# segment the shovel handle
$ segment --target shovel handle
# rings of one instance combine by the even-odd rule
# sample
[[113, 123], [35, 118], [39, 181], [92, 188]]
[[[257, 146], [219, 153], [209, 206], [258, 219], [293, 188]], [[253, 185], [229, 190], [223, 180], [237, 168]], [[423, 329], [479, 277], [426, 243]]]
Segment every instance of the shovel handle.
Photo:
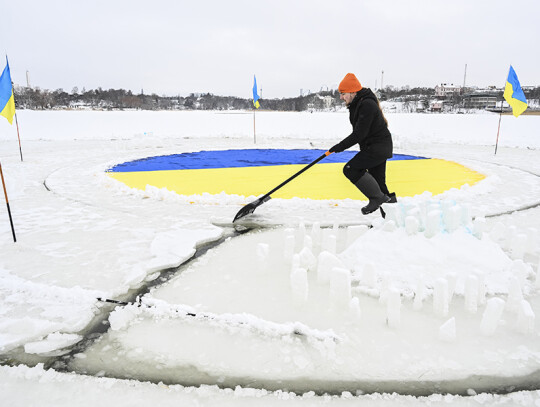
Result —
[[327, 151], [319, 157], [314, 161], [307, 165], [299, 171], [269, 192], [264, 195], [260, 197], [255, 201], [248, 204], [241, 209], [236, 215], [233, 222], [249, 214], [253, 213], [256, 208], [261, 205], [265, 202], [272, 198], [270, 195], [297, 177], [333, 152]]
[[332, 154], [330, 151], [326, 151], [325, 153], [309, 164], [307, 165], [299, 171], [279, 185], [263, 196], [259, 199], [264, 199], [270, 196], [270, 195], [278, 190], [310, 168], [329, 155]]

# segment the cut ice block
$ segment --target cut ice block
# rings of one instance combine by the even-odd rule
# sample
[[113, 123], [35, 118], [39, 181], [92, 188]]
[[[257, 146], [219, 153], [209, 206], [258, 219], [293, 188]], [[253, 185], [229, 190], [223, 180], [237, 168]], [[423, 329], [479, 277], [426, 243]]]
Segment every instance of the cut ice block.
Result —
[[399, 226], [400, 224], [400, 217], [398, 213], [399, 212], [401, 211], [399, 204], [395, 204], [393, 205], [386, 205], [384, 209], [386, 213], [386, 219], [388, 220], [392, 220], [396, 223], [395, 224]]
[[331, 253], [327, 251], [323, 251], [318, 255], [317, 270], [317, 281], [320, 283], [328, 283], [330, 280], [331, 272], [334, 267], [339, 267], [344, 268], [344, 264], [338, 257]]
[[338, 267], [334, 267], [331, 272], [330, 279], [330, 299], [333, 306], [338, 307], [344, 307], [349, 306], [351, 299], [351, 272], [347, 269]]
[[490, 336], [494, 334], [496, 330], [500, 320], [505, 307], [505, 301], [499, 298], [494, 298], [488, 299], [486, 307], [484, 311], [480, 325], [480, 330], [483, 335]]
[[317, 261], [315, 257], [310, 249], [306, 247], [304, 247], [299, 254], [300, 263], [300, 267], [305, 269], [309, 271], [315, 271], [316, 269]]
[[451, 342], [455, 341], [456, 337], [456, 326], [455, 317], [452, 317], [442, 325], [440, 326], [439, 331], [439, 339], [443, 341], [450, 342]]
[[440, 278], [435, 281], [434, 285], [433, 298], [433, 306], [435, 314], [439, 316], [447, 316], [449, 308], [448, 295], [448, 280]]
[[442, 212], [438, 210], [433, 210], [427, 213], [426, 226], [424, 233], [426, 237], [430, 238], [434, 236], [440, 232], [442, 224], [441, 223], [441, 218]]
[[393, 220], [387, 220], [384, 224], [382, 228], [382, 230], [388, 232], [392, 232], [396, 230], [398, 228]]
[[472, 222], [472, 218], [471, 213], [472, 205], [469, 203], [464, 203], [460, 205], [461, 207], [461, 223], [466, 226], [470, 225]]
[[518, 331], [524, 334], [528, 334], [534, 332], [535, 319], [535, 315], [529, 302], [525, 300], [522, 300], [519, 307], [517, 325]]
[[458, 204], [447, 209], [444, 217], [445, 221], [446, 230], [451, 233], [458, 229], [460, 227], [462, 215], [462, 209]]
[[295, 248], [295, 239], [294, 235], [286, 235], [284, 239], [284, 251], [283, 255], [286, 262], [290, 262], [293, 256]]
[[412, 235], [417, 234], [419, 230], [420, 224], [417, 217], [413, 216], [407, 216], [405, 219], [405, 228], [408, 235]]

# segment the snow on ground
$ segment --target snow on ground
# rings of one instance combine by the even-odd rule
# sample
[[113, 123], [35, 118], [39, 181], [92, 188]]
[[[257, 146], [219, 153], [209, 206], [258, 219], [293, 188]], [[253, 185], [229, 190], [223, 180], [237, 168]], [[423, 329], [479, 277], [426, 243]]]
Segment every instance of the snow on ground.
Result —
[[[42, 112], [18, 111], [25, 160], [21, 163], [14, 128], [0, 124], [0, 156], [19, 242], [13, 243], [6, 212], [0, 222], [0, 353], [6, 365], [0, 367], [2, 394], [13, 405], [95, 405], [96, 401], [126, 405], [188, 403], [198, 405], [351, 404], [361, 402], [373, 404], [540, 405], [539, 391], [516, 392], [505, 395], [432, 395], [422, 398], [379, 393], [396, 390], [415, 395], [451, 391], [462, 394], [468, 383], [479, 391], [490, 388], [537, 384], [540, 362], [539, 327], [534, 318], [540, 310], [537, 278], [540, 255], [540, 181], [538, 116], [503, 117], [498, 154], [494, 154], [498, 115], [446, 115], [388, 114], [397, 152], [453, 160], [487, 175], [485, 181], [434, 197], [429, 194], [400, 199], [399, 204], [389, 208], [387, 220], [359, 216], [360, 201], [271, 200], [257, 210], [255, 218], [283, 226], [231, 238], [231, 230], [213, 225], [231, 219], [243, 204], [255, 198], [224, 195], [180, 196], [164, 190], [133, 191], [103, 173], [111, 165], [142, 157], [212, 149], [257, 148], [327, 148], [349, 132], [347, 113], [257, 113], [257, 144], [253, 139], [252, 113], [192, 112]], [[162, 285], [158, 273], [187, 261], [202, 244], [220, 239], [224, 240]], [[129, 299], [150, 281], [155, 287], [141, 298], [141, 306], [114, 307], [100, 303], [96, 298]], [[70, 351], [75, 343], [88, 344], [84, 336], [100, 327], [104, 318], [111, 328], [89, 348]], [[10, 367], [16, 360], [57, 366], [57, 371], [39, 365]], [[345, 224], [368, 222], [375, 228], [368, 230], [364, 225], [346, 228]], [[318, 396], [310, 390], [331, 392], [342, 396]], [[367, 395], [351, 392], [359, 382]], [[64, 372], [74, 369], [87, 375]]]

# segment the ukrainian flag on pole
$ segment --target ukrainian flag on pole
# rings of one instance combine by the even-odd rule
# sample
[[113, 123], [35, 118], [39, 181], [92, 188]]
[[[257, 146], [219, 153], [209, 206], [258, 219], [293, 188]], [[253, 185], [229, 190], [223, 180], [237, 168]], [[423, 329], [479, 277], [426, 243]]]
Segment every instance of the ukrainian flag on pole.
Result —
[[260, 103], [257, 101], [259, 100], [259, 96], [257, 92], [257, 84], [256, 77], [254, 74], [253, 96], [253, 103], [256, 109], [260, 107]]
[[512, 108], [513, 114], [516, 118], [526, 110], [528, 106], [527, 101], [521, 87], [520, 83], [516, 74], [512, 66], [510, 68], [503, 96], [507, 102]]
[[15, 114], [15, 105], [12, 84], [8, 60], [6, 55], [6, 66], [0, 78], [0, 115], [5, 117], [11, 125], [13, 122], [13, 118]]

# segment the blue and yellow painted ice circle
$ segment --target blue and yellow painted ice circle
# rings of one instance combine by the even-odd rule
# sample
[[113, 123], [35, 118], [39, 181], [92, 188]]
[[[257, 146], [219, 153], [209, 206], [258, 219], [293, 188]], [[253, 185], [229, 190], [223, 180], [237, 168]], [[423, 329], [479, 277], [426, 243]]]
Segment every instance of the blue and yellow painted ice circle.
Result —
[[[109, 175], [130, 187], [143, 190], [149, 185], [159, 188], [166, 188], [182, 195], [211, 194], [225, 193], [247, 196], [259, 196], [265, 194], [323, 154], [325, 150], [307, 149], [243, 149], [237, 150], [203, 151], [145, 158], [116, 165], [108, 171]], [[398, 196], [413, 196], [428, 191], [436, 195], [453, 188], [459, 188], [465, 184], [473, 185], [486, 177], [484, 175], [454, 162], [438, 159], [396, 154], [387, 164], [387, 183], [390, 191], [395, 191]], [[358, 151], [346, 151], [341, 153], [330, 155], [276, 192], [271, 197], [276, 198], [345, 199], [365, 200], [366, 198], [345, 177], [342, 172], [343, 165], [355, 155]]]

